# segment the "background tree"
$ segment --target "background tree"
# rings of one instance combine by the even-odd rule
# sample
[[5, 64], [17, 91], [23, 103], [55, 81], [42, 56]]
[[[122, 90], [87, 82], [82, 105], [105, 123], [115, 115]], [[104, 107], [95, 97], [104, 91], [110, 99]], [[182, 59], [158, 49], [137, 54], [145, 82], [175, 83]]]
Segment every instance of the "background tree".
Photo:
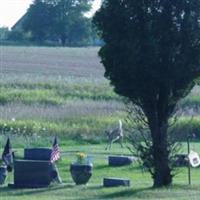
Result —
[[101, 49], [99, 53], [106, 71], [105, 75], [111, 82], [114, 86], [117, 93], [126, 97], [134, 104], [140, 107], [145, 115], [150, 132], [152, 141], [150, 155], [152, 159], [153, 178], [155, 187], [166, 186], [172, 183], [172, 170], [169, 164], [169, 153], [168, 133], [169, 119], [172, 115], [178, 101], [189, 93], [195, 84], [194, 80], [200, 76], [200, 0], [135, 0], [104, 0], [101, 8], [96, 14], [94, 18], [94, 23], [99, 29], [105, 44]]
[[3, 41], [1, 40], [6, 40], [8, 37], [9, 31], [8, 27], [0, 27], [0, 40]]
[[26, 17], [23, 23], [23, 29], [27, 32], [31, 31], [32, 38], [33, 40], [38, 42], [41, 43], [47, 38], [50, 33], [50, 28], [52, 24], [52, 20], [51, 9], [49, 5], [47, 4], [42, 0], [35, 0], [28, 10], [27, 13]]
[[79, 41], [79, 42], [85, 38], [87, 38], [89, 29], [90, 28], [89, 19], [84, 16], [84, 14], [90, 10], [91, 6], [92, 0], [61, 0], [54, 0], [50, 1], [46, 1], [51, 4], [54, 8], [52, 13], [53, 17], [52, 31], [59, 37], [64, 47], [66, 43], [69, 45], [71, 45], [77, 41]]
[[25, 31], [31, 31], [34, 40], [39, 41], [44, 41], [46, 38], [51, 40], [56, 38], [60, 40], [63, 46], [68, 45], [70, 46], [78, 43], [82, 43], [85, 40], [89, 39], [90, 34], [91, 30], [91, 20], [83, 15], [91, 9], [91, 5], [93, 0], [35, 0], [28, 10], [27, 16], [25, 22], [24, 20], [23, 26]]

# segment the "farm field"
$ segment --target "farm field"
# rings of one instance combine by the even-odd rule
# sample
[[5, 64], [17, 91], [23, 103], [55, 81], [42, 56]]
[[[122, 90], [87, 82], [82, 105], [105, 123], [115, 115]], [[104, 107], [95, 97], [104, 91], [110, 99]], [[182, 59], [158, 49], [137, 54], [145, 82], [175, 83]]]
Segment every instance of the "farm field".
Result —
[[[8, 189], [5, 185], [0, 187], [0, 200], [23, 200], [30, 199], [47, 200], [81, 199], [79, 200], [108, 199], [147, 199], [186, 200], [190, 199], [195, 200], [199, 199], [200, 193], [200, 172], [199, 168], [192, 170], [192, 186], [187, 186], [187, 168], [182, 168], [178, 169], [178, 174], [175, 178], [173, 187], [156, 190], [151, 189], [152, 183], [151, 178], [147, 172], [143, 172], [137, 163], [128, 167], [112, 168], [107, 166], [107, 156], [110, 154], [130, 154], [127, 148], [121, 149], [117, 143], [110, 152], [105, 151], [105, 143], [106, 139], [104, 131], [117, 125], [118, 119], [122, 119], [126, 127], [125, 121], [126, 115], [122, 97], [115, 94], [108, 81], [104, 77], [104, 69], [97, 55], [98, 48], [57, 48], [35, 47], [8, 47], [0, 46], [0, 153], [5, 142], [5, 138], [9, 135], [14, 149], [21, 157], [23, 148], [28, 147], [51, 147], [53, 135], [58, 135], [62, 151], [63, 159], [57, 164], [64, 182], [62, 185], [54, 185], [44, 189], [34, 189], [18, 190]], [[199, 115], [200, 95], [200, 89], [197, 85], [188, 96], [180, 102], [180, 118], [175, 126], [173, 132], [177, 137], [177, 139], [184, 140], [188, 134], [194, 133], [198, 136], [196, 142], [192, 143], [192, 147], [200, 153], [200, 119]], [[91, 180], [87, 186], [75, 186], [69, 173], [69, 164], [74, 161], [75, 152], [82, 151], [92, 155], [94, 162], [94, 173]], [[132, 184], [130, 188], [102, 188], [102, 177], [109, 176], [116, 176], [121, 174], [126, 178], [130, 178]], [[12, 182], [12, 175], [9, 175], [7, 183]], [[186, 154], [186, 146], [184, 143], [182, 151]]]
[[3, 133], [7, 133], [14, 128], [17, 133], [22, 132], [31, 135], [36, 132], [52, 134], [59, 134], [59, 136], [68, 138], [83, 137], [84, 139], [98, 138], [102, 131], [110, 125], [115, 125], [118, 120], [119, 116], [124, 115], [122, 111], [124, 107], [119, 97], [113, 91], [108, 82], [103, 76], [104, 70], [97, 55], [98, 48], [54, 48], [20, 47], [1, 47], [0, 88], [0, 115], [1, 117], [0, 126]]
[[[87, 141], [97, 143], [105, 139], [104, 131], [117, 125], [119, 118], [125, 119], [126, 113], [124, 112], [125, 108], [122, 98], [115, 94], [107, 79], [104, 78], [104, 69], [98, 57], [98, 48], [64, 48], [30, 47], [14, 47], [0, 46], [0, 53], [0, 131], [5, 134], [13, 133], [21, 135], [31, 135], [35, 134], [50, 135], [59, 135], [60, 138], [74, 139], [78, 138]], [[197, 85], [188, 97], [182, 100], [180, 107], [181, 119], [176, 126], [175, 132], [183, 134], [183, 129], [185, 135], [195, 132], [196, 134], [200, 133], [199, 113], [200, 95], [200, 90]], [[189, 119], [193, 116], [193, 122]]]

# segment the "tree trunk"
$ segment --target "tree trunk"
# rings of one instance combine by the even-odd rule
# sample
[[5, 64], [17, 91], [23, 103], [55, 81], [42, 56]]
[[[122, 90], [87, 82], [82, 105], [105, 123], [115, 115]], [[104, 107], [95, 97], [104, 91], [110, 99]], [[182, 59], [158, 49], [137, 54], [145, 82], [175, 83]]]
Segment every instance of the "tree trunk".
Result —
[[169, 186], [172, 182], [171, 170], [169, 166], [168, 154], [169, 154], [167, 149], [167, 145], [163, 142], [159, 142], [157, 138], [154, 138], [153, 141], [153, 155], [154, 161], [155, 173], [153, 179], [154, 177], [154, 187]]
[[153, 146], [153, 158], [154, 176], [153, 174], [154, 185], [152, 186], [157, 187], [168, 186], [172, 183], [172, 179], [171, 170], [169, 166], [169, 154], [167, 136], [168, 120], [164, 120], [162, 121], [155, 119], [152, 121], [155, 122], [151, 124], [151, 131]]

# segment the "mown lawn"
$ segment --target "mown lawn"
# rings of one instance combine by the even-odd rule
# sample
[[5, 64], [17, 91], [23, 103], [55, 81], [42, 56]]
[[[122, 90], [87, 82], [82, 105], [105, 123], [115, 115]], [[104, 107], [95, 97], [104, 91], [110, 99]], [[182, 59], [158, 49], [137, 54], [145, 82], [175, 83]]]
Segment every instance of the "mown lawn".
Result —
[[[199, 200], [200, 192], [200, 168], [192, 169], [192, 185], [188, 186], [187, 173], [187, 168], [179, 168], [175, 170], [176, 175], [172, 186], [167, 188], [157, 189], [152, 189], [152, 181], [149, 174], [141, 169], [137, 162], [129, 166], [119, 167], [108, 167], [107, 155], [112, 154], [130, 154], [128, 148], [121, 149], [118, 144], [115, 144], [110, 152], [104, 150], [105, 145], [73, 145], [67, 144], [70, 146], [62, 146], [62, 160], [58, 162], [59, 171], [63, 181], [61, 185], [54, 184], [47, 188], [35, 189], [10, 189], [5, 185], [0, 187], [0, 200], [68, 200], [75, 199], [79, 200], [112, 199], [123, 199], [132, 200], [141, 199], [156, 200], [160, 199], [171, 200]], [[72, 180], [69, 170], [70, 163], [75, 161], [75, 155], [78, 150], [92, 155], [94, 168], [92, 177], [87, 185], [76, 186]], [[102, 186], [103, 182], [103, 177], [110, 177], [129, 178], [131, 181], [131, 187], [127, 187], [105, 188]], [[200, 143], [191, 143], [192, 148], [198, 151], [200, 148]], [[12, 175], [10, 173], [6, 183], [11, 183], [13, 180]], [[22, 155], [22, 149], [18, 149], [18, 155]], [[183, 146], [183, 151], [186, 152], [185, 143]]]

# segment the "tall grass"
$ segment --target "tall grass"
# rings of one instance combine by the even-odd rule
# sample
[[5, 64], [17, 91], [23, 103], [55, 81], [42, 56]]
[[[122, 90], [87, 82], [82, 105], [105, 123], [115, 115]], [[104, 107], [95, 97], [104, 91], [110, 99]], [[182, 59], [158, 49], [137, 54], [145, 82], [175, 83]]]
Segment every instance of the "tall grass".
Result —
[[98, 85], [93, 83], [82, 83], [68, 84], [61, 82], [60, 84], [56, 83], [55, 84], [51, 83], [50, 84], [46, 83], [25, 83], [19, 82], [15, 84], [13, 83], [5, 84], [0, 86], [0, 104], [3, 104], [13, 102], [17, 102], [27, 104], [37, 103], [46, 104], [51, 104], [58, 105], [66, 103], [68, 100], [75, 99], [101, 100], [120, 100], [120, 97], [114, 93], [112, 88], [107, 84], [103, 83]]
[[106, 140], [106, 134], [103, 132], [107, 129], [112, 128], [118, 125], [118, 119], [120, 115], [111, 118], [110, 116], [106, 117], [106, 116], [102, 117], [98, 116], [78, 117], [63, 119], [62, 121], [52, 122], [42, 119], [44, 120], [0, 120], [0, 134], [5, 135], [14, 135], [31, 137], [35, 135], [42, 137], [50, 136], [52, 137], [56, 135], [63, 139], [70, 139], [95, 143], [99, 143]]
[[[2, 52], [0, 74], [0, 128], [2, 134], [31, 135], [35, 133], [38, 135], [58, 135], [66, 139], [71, 139], [84, 141], [99, 142], [105, 140], [104, 130], [108, 128], [116, 127], [119, 118], [125, 119], [124, 106], [122, 100], [114, 91], [107, 80], [103, 77], [104, 69], [97, 55], [98, 48], [52, 48], [22, 47], [1, 47]], [[180, 102], [180, 107], [183, 114], [181, 119], [175, 126], [173, 132], [179, 139], [184, 138], [188, 134], [194, 132], [198, 134], [200, 121], [198, 119], [200, 100], [199, 96], [200, 92], [199, 85], [192, 90], [191, 94]], [[185, 117], [194, 115], [197, 117], [190, 123], [190, 119]], [[5, 131], [3, 126], [6, 122], [9, 130]], [[24, 126], [29, 127], [25, 130], [21, 131]], [[17, 120], [11, 121], [12, 117]], [[44, 127], [46, 131], [41, 131]]]

